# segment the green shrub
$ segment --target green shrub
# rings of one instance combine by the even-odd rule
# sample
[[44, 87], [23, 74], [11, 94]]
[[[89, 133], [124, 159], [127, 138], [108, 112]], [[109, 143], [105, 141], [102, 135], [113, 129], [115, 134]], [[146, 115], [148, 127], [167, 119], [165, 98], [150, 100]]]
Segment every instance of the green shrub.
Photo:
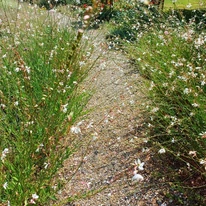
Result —
[[0, 186], [0, 200], [0, 204], [23, 205], [30, 205], [33, 201], [38, 205], [48, 205], [49, 200], [55, 199], [55, 194], [60, 188], [60, 181], [54, 178], [58, 169], [62, 167], [63, 161], [73, 153], [75, 148], [72, 145], [72, 139], [69, 134], [70, 128], [80, 114], [88, 98], [88, 94], [78, 89], [78, 86], [84, 78], [89, 68], [87, 64], [90, 49], [86, 55], [86, 48], [81, 41], [82, 32], [79, 32], [77, 37], [76, 32], [67, 28], [59, 28], [54, 21], [50, 20], [46, 12], [33, 7], [27, 12], [29, 8], [26, 7], [25, 13], [21, 9], [18, 15], [18, 20], [7, 18], [11, 15], [7, 13], [1, 29], [3, 34], [0, 40], [1, 49], [0, 54], [0, 70], [1, 74], [0, 83], [0, 135], [1, 133], [0, 148], [1, 157], [0, 164]]
[[[150, 141], [160, 149], [160, 153], [165, 151], [169, 153], [168, 157], [170, 162], [175, 165], [174, 175], [181, 175], [183, 171], [187, 170], [187, 186], [195, 187], [200, 187], [204, 184], [206, 176], [206, 114], [206, 84], [205, 80], [206, 74], [205, 58], [206, 52], [205, 30], [196, 30], [197, 25], [192, 20], [188, 25], [171, 16], [169, 20], [162, 23], [155, 27], [148, 28], [141, 36], [138, 36], [136, 41], [132, 44], [128, 43], [126, 47], [129, 56], [134, 60], [138, 70], [145, 79], [148, 90], [147, 94], [149, 103], [145, 105], [148, 113], [148, 130], [151, 138]], [[197, 181], [198, 177], [201, 181]]]
[[151, 7], [147, 8], [134, 3], [130, 5], [119, 2], [122, 4], [115, 4], [114, 8], [111, 31], [109, 37], [112, 38], [114, 44], [120, 45], [135, 65], [141, 76], [143, 76], [146, 89], [145, 95], [148, 97], [148, 102], [144, 104], [147, 129], [148, 135], [155, 150], [161, 154], [166, 152], [164, 160], [171, 166], [173, 173], [170, 174], [171, 180], [176, 182], [180, 187], [187, 185], [191, 190], [199, 188], [203, 188], [206, 180], [206, 114], [205, 116], [206, 108], [206, 86], [205, 79], [206, 75], [205, 58], [206, 53], [205, 26], [205, 19], [204, 10], [174, 10], [163, 12], [158, 12], [155, 8]]

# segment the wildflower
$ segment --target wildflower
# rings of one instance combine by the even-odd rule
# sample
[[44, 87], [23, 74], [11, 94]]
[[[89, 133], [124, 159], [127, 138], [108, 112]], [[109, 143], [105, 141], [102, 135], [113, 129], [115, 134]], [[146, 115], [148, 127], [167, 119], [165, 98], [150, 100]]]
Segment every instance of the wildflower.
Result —
[[196, 115], [192, 112], [188, 115], [192, 116]]
[[4, 162], [4, 158], [5, 159], [7, 154], [9, 153], [9, 150], [10, 149], [6, 148], [2, 151], [1, 159], [3, 163]]
[[195, 40], [195, 47], [197, 48], [202, 45], [204, 44], [204, 39], [200, 37], [199, 38]]
[[201, 86], [204, 86], [206, 83], [204, 80], [202, 81], [201, 82]]
[[144, 167], [144, 162], [141, 162], [139, 158], [137, 161], [135, 159], [135, 163], [136, 167], [134, 168], [138, 168], [140, 170], [144, 170], [143, 165]]
[[185, 7], [190, 8], [192, 7], [192, 4], [190, 3]]
[[7, 108], [6, 107], [6, 105], [4, 104], [0, 104], [0, 107], [3, 109]]
[[158, 111], [159, 109], [160, 108], [156, 107], [152, 109], [151, 112], [154, 113]]
[[67, 112], [67, 108], [68, 104], [64, 104], [66, 105], [62, 105], [61, 108], [62, 112], [65, 113]]
[[80, 61], [79, 63], [80, 67], [84, 66], [85, 64], [85, 62], [84, 61]]
[[203, 132], [199, 134], [202, 138], [206, 138], [206, 131], [204, 132]]
[[185, 88], [183, 92], [185, 94], [189, 94], [191, 90], [187, 88]]
[[44, 146], [42, 142], [38, 147], [37, 146], [36, 152], [39, 152], [41, 148], [42, 149]]
[[20, 68], [16, 67], [18, 68], [15, 68], [15, 71], [18, 72], [20, 71]]
[[34, 194], [32, 194], [32, 198], [34, 199], [38, 199], [39, 197], [36, 193]]
[[195, 103], [193, 103], [192, 106], [195, 107], [199, 107], [199, 104]]
[[50, 164], [45, 162], [44, 165], [44, 169], [47, 169], [49, 165]]
[[167, 35], [170, 33], [168, 31], [164, 31], [164, 34]]
[[81, 130], [79, 126], [72, 126], [70, 130], [72, 132], [70, 133], [77, 134], [81, 133]]
[[200, 164], [205, 166], [205, 171], [206, 169], [206, 159], [202, 160], [204, 159], [200, 159], [199, 164], [200, 162]]
[[191, 170], [191, 168], [190, 163], [186, 163], [188, 169]]
[[32, 194], [32, 199], [30, 200], [30, 204], [36, 204], [35, 200], [36, 200], [40, 197], [36, 194]]
[[91, 19], [90, 18], [90, 16], [88, 15], [86, 15], [82, 18], [85, 20]]
[[157, 152], [160, 154], [166, 153], [166, 150], [163, 148], [162, 148]]
[[98, 133], [96, 132], [95, 131], [92, 135], [92, 140], [94, 140], [98, 139]]
[[6, 190], [8, 186], [8, 183], [6, 181], [3, 185], [3, 188]]
[[196, 157], [196, 151], [189, 151], [189, 155], [193, 156], [191, 157]]
[[133, 178], [132, 176], [132, 181], [135, 181], [140, 182], [144, 180], [144, 177], [142, 175], [138, 174], [134, 174]]
[[19, 104], [19, 102], [17, 100], [15, 103], [14, 101], [14, 106], [18, 106]]
[[87, 126], [86, 128], [89, 129], [89, 128], [93, 128], [93, 121], [91, 121]]

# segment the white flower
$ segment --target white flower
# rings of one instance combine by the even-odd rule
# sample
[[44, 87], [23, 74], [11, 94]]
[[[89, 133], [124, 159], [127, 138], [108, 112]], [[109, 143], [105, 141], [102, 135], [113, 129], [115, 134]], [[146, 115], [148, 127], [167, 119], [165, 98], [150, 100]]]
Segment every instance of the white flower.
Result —
[[3, 188], [6, 190], [8, 186], [8, 183], [6, 181], [3, 185]]
[[144, 170], [143, 165], [144, 167], [144, 162], [141, 162], [139, 158], [137, 161], [135, 159], [135, 164], [138, 168], [140, 170]]
[[160, 154], [166, 153], [166, 150], [163, 148], [162, 148], [157, 152]]
[[66, 105], [62, 105], [61, 108], [63, 113], [66, 113], [67, 112], [67, 108], [68, 104], [64, 104]]
[[7, 108], [6, 107], [6, 105], [4, 104], [0, 104], [0, 107], [3, 109]]
[[140, 182], [144, 180], [144, 177], [142, 175], [138, 174], [134, 174], [133, 178], [132, 176], [132, 181], [135, 181]]
[[72, 132], [70, 133], [76, 134], [81, 133], [81, 130], [79, 126], [72, 126], [70, 130]]
[[14, 106], [18, 106], [19, 104], [19, 102], [17, 100], [15, 103], [14, 101]]
[[90, 18], [90, 16], [88, 15], [86, 15], [82, 18], [85, 20], [91, 19]]
[[47, 169], [49, 165], [50, 164], [45, 162], [44, 165], [44, 169]]
[[189, 155], [193, 156], [191, 157], [196, 157], [196, 151], [189, 151]]
[[3, 163], [4, 161], [4, 160], [6, 156], [9, 152], [9, 150], [10, 149], [6, 148], [2, 151], [1, 159]]
[[35, 200], [39, 198], [39, 196], [35, 193], [36, 194], [32, 194], [32, 199], [36, 199]]
[[192, 106], [195, 107], [199, 107], [199, 104], [195, 103], [193, 103]]
[[26, 70], [29, 75], [30, 72], [30, 67], [26, 66]]
[[202, 81], [201, 82], [201, 86], [204, 86], [206, 83], [204, 80]]
[[18, 68], [15, 68], [15, 71], [18, 72], [20, 71], [20, 68], [16, 67]]
[[199, 163], [205, 165], [206, 165], [206, 160], [200, 159]]
[[192, 7], [192, 4], [190, 3], [185, 7], [190, 8]]
[[188, 94], [192, 91], [190, 89], [186, 88], [185, 88], [183, 92], [184, 94]]
[[80, 61], [79, 63], [80, 67], [84, 66], [86, 63], [84, 61]]
[[156, 107], [152, 109], [151, 112], [154, 113], [158, 111], [159, 109], [160, 108]]

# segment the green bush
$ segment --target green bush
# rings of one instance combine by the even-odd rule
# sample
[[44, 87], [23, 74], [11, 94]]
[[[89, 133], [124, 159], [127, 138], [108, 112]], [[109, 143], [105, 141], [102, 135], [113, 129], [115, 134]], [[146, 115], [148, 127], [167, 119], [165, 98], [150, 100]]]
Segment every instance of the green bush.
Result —
[[[202, 187], [205, 181], [206, 175], [206, 117], [205, 113], [206, 97], [206, 73], [205, 58], [206, 52], [205, 29], [196, 31], [196, 27], [201, 28], [193, 21], [188, 23], [180, 21], [174, 16], [168, 17], [170, 18], [157, 26], [149, 28], [135, 39], [138, 39], [131, 44], [129, 42], [125, 47], [130, 58], [134, 60], [138, 70], [145, 79], [147, 88], [148, 104], [145, 105], [148, 115], [148, 120], [147, 124], [151, 142], [158, 148], [160, 153], [164, 152], [168, 153], [169, 162], [172, 162], [174, 170], [174, 176], [181, 176], [182, 172], [186, 169], [187, 179], [186, 184], [192, 187]], [[198, 177], [201, 181], [197, 181]]]
[[114, 46], [118, 43], [135, 65], [141, 76], [144, 77], [145, 94], [148, 98], [148, 102], [144, 104], [147, 129], [147, 135], [150, 136], [150, 141], [157, 153], [165, 153], [164, 158], [172, 168], [169, 181], [174, 181], [181, 186], [185, 185], [192, 190], [196, 188], [203, 188], [206, 180], [206, 114], [206, 84], [205, 79], [206, 75], [205, 58], [206, 53], [205, 26], [205, 19], [204, 10], [180, 10], [173, 10], [165, 12], [158, 12], [155, 8], [142, 6], [134, 3], [130, 5], [121, 2], [114, 5], [114, 8], [111, 31], [109, 37], [113, 39]]
[[0, 204], [23, 205], [30, 205], [33, 201], [38, 205], [47, 205], [51, 199], [55, 200], [55, 194], [60, 188], [60, 181], [54, 178], [57, 171], [62, 167], [64, 160], [70, 156], [74, 151], [74, 147], [72, 147], [72, 139], [69, 134], [70, 128], [80, 114], [88, 98], [88, 94], [78, 89], [78, 86], [84, 78], [89, 68], [87, 61], [89, 57], [89, 53], [86, 54], [86, 48], [81, 41], [81, 31], [77, 36], [76, 32], [67, 28], [60, 28], [47, 16], [47, 12], [38, 9], [25, 7], [27, 11], [20, 10], [18, 14], [18, 22], [10, 18], [9, 9], [4, 19], [9, 18], [3, 22], [2, 31], [3, 35], [0, 39], [1, 50], [0, 69], [1, 74], [0, 83], [0, 135], [1, 133], [0, 146], [1, 159], [0, 162], [0, 186], [0, 200]]

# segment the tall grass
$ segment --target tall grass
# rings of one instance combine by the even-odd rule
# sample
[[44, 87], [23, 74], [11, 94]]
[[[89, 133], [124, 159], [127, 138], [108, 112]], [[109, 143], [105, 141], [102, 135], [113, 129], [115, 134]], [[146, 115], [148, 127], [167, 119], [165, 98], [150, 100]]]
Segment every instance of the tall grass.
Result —
[[118, 12], [114, 18], [114, 23], [111, 31], [113, 39], [119, 44], [119, 42], [135, 65], [140, 74], [144, 77], [147, 90], [146, 95], [148, 98], [148, 102], [144, 104], [146, 121], [148, 134], [156, 152], [166, 161], [164, 165], [168, 165], [173, 169], [170, 175], [171, 180], [192, 190], [205, 187], [206, 179], [206, 107], [206, 69], [205, 64], [206, 50], [205, 15], [198, 15], [202, 11], [190, 11], [190, 19], [177, 11], [173, 11], [165, 13], [159, 13], [153, 7], [148, 8], [139, 6], [133, 6], [126, 10], [124, 5], [123, 9]]
[[0, 150], [1, 154], [0, 167], [0, 200], [1, 204], [10, 205], [28, 205], [32, 204], [43, 205], [47, 205], [49, 200], [55, 199], [55, 194], [59, 189], [59, 181], [54, 178], [55, 174], [62, 165], [65, 159], [69, 157], [74, 151], [72, 144], [72, 138], [68, 135], [71, 126], [79, 116], [88, 99], [88, 93], [78, 89], [78, 85], [83, 81], [90, 67], [87, 63], [90, 57], [91, 51], [82, 41], [82, 31], [78, 32], [70, 28], [60, 28], [52, 18], [50, 18], [50, 14], [33, 6], [25, 7], [19, 4], [17, 10], [1, 4], [0, 45], [0, 71], [1, 75], [0, 80], [0, 133], [1, 137], [0, 142]]

